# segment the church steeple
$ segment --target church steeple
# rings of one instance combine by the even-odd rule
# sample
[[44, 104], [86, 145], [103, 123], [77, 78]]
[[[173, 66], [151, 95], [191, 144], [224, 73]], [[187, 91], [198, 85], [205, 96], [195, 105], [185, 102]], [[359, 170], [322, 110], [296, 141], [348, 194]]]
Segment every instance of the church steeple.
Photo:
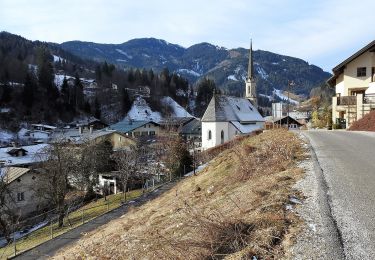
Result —
[[257, 105], [256, 88], [256, 86], [254, 74], [253, 57], [252, 46], [252, 39], [250, 42], [249, 58], [248, 69], [248, 74], [245, 83], [245, 97], [250, 100], [251, 103], [255, 106]]
[[252, 41], [251, 39], [250, 44], [249, 56], [248, 71], [248, 79], [250, 79], [254, 78], [253, 64], [253, 60], [252, 45]]

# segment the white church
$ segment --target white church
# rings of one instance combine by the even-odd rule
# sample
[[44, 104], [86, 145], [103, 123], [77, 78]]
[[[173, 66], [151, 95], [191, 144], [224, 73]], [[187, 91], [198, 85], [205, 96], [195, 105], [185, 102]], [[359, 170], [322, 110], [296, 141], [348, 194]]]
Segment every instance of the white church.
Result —
[[245, 98], [236, 97], [214, 94], [201, 120], [202, 124], [202, 150], [208, 149], [233, 139], [237, 135], [249, 134], [254, 131], [260, 130], [264, 128], [264, 121], [265, 121], [258, 111], [257, 108], [256, 85], [254, 75], [253, 63], [252, 42], [250, 46], [248, 72], [248, 76], [245, 82]]

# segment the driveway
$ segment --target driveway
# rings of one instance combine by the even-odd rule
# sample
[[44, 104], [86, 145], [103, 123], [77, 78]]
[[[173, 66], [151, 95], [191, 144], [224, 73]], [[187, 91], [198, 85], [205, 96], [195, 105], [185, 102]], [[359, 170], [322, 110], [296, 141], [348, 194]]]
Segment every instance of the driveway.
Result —
[[327, 186], [327, 197], [331, 213], [338, 231], [338, 237], [344, 254], [346, 259], [374, 259], [375, 249], [375, 133], [365, 132], [333, 131], [307, 131], [303, 133], [309, 140], [315, 152]]

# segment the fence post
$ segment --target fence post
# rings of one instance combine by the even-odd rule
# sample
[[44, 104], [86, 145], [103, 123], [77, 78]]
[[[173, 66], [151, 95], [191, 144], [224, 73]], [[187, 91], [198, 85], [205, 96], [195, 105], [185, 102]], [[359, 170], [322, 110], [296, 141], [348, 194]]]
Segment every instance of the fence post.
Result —
[[51, 217], [50, 224], [50, 231], [51, 239], [53, 239], [53, 217]]
[[81, 214], [82, 224], [84, 224], [84, 209], [81, 210], [82, 213]]
[[16, 227], [14, 223], [13, 226], [13, 237], [14, 251], [14, 256], [18, 255], [17, 254], [16, 241]]
[[109, 201], [107, 201], [106, 205], [107, 203], [107, 213], [109, 210]]

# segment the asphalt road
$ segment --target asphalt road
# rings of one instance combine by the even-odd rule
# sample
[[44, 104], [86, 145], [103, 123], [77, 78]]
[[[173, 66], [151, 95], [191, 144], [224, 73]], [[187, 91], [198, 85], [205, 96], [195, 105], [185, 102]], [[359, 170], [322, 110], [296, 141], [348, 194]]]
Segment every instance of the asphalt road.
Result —
[[104, 225], [108, 223], [112, 220], [120, 217], [125, 214], [128, 210], [130, 206], [140, 206], [149, 201], [155, 198], [164, 192], [172, 188], [176, 183], [172, 182], [166, 184], [159, 188], [136, 199], [134, 199], [134, 203], [124, 205], [112, 211], [86, 223], [76, 228], [69, 231], [64, 234], [46, 242], [36, 247], [17, 256], [11, 259], [47, 259], [55, 254], [59, 250], [64, 247], [78, 240], [87, 233]]
[[340, 242], [344, 254], [344, 258], [349, 259], [375, 259], [375, 133], [365, 132], [333, 131], [307, 131], [303, 134], [308, 137], [317, 157], [319, 165], [323, 173], [323, 177], [327, 188], [326, 194], [330, 209], [337, 231], [337, 238]]

